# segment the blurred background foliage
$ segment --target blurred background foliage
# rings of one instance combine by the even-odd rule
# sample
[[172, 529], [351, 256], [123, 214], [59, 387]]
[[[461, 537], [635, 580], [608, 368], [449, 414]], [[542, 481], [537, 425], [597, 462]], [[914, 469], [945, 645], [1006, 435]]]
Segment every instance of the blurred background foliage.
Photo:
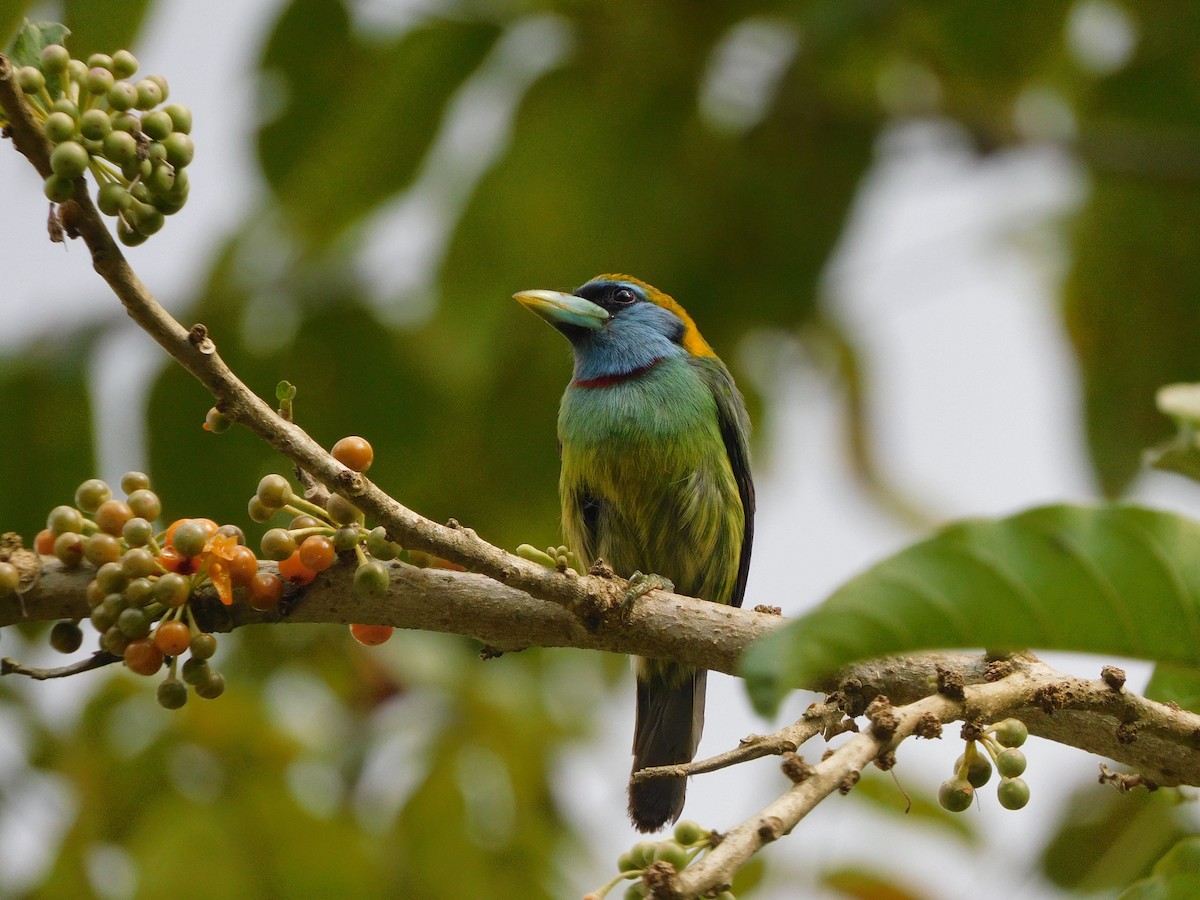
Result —
[[[566, 372], [566, 349], [506, 298], [516, 288], [567, 288], [616, 265], [679, 296], [729, 362], [743, 337], [769, 329], [835, 341], [859, 474], [885, 502], [861, 405], [869, 364], [823, 304], [822, 277], [885, 128], [927, 116], [958, 124], [981, 156], [1036, 142], [1058, 142], [1087, 170], [1088, 196], [1067, 226], [1069, 262], [1061, 308], [1083, 387], [1082, 419], [1098, 492], [1119, 497], [1138, 470], [1142, 450], [1169, 432], [1149, 399], [1163, 382], [1200, 379], [1200, 72], [1195, 65], [1200, 6], [1182, 0], [1123, 7], [1105, 0], [1017, 0], [984, 6], [935, 0], [809, 0], [805, 2], [451, 2], [428, 4], [399, 32], [372, 32], [339, 0], [283, 1], [257, 60], [260, 119], [253, 137], [264, 190], [218, 249], [183, 318], [206, 323], [232, 368], [265, 397], [282, 377], [299, 385], [298, 420], [326, 446], [345, 433], [366, 434], [376, 447], [375, 480], [425, 516], [460, 519], [499, 544], [558, 542], [554, 411]], [[0, 713], [28, 738], [32, 768], [65, 778], [62, 832], [36, 896], [125, 896], [275, 896], [532, 897], [570, 894], [572, 861], [586, 858], [587, 839], [568, 830], [553, 790], [557, 753], [596, 727], [587, 714], [621, 674], [622, 660], [535, 652], [480, 666], [468, 641], [404, 634], [404, 654], [374, 656], [349, 645], [342, 630], [293, 627], [223, 640], [230, 690], [217, 704], [193, 703], [164, 722], [144, 686], [109, 679], [64, 722], [34, 714], [30, 692], [0, 683]], [[94, 465], [87, 389], [95, 326], [46, 338], [0, 358], [0, 448], [0, 504], [4, 528], [32, 535]], [[198, 514], [241, 523], [251, 487], [281, 460], [245, 432], [224, 435], [218, 452], [199, 452], [192, 439], [209, 400], [180, 368], [157, 372], [146, 416], [150, 473], [171, 517]], [[1044, 859], [1046, 877], [1065, 889], [1110, 889], [1146, 872], [1180, 828], [1170, 805], [1154, 801], [1138, 817], [1155, 825], [1129, 853], [1086, 861], [1090, 827], [1112, 810], [1072, 810]], [[155, 0], [80, 0], [35, 4], [0, 4], [1, 44], [27, 14], [66, 21], [75, 56], [137, 44]], [[416, 206], [429, 220], [434, 266], [415, 270], [393, 243], [396, 222]], [[829, 870], [822, 889], [851, 896], [912, 896], [866, 868]], [[1136, 49], [1121, 55], [1121, 25], [1136, 27]], [[14, 810], [19, 794], [9, 783], [0, 800]]]

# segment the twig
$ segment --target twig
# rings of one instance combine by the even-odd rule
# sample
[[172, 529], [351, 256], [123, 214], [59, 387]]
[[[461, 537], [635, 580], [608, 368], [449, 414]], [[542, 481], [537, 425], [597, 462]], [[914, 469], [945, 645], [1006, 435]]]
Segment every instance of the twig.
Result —
[[95, 651], [90, 657], [65, 666], [47, 669], [26, 666], [10, 658], [0, 659], [0, 675], [19, 674], [39, 681], [71, 676], [104, 667], [122, 661], [121, 657], [104, 650]]
[[822, 733], [827, 739], [856, 727], [853, 720], [845, 718], [841, 708], [825, 703], [813, 703], [800, 720], [776, 732], [765, 735], [752, 735], [742, 739], [738, 747], [708, 758], [681, 765], [648, 767], [635, 772], [630, 779], [635, 783], [660, 778], [678, 778], [707, 773], [741, 763], [771, 755], [780, 755], [795, 751], [814, 736]]

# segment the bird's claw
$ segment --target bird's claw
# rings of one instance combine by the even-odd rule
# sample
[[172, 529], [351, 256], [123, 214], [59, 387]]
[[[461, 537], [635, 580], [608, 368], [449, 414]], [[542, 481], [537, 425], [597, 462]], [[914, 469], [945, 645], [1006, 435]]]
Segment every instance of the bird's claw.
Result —
[[620, 602], [620, 613], [623, 620], [628, 618], [632, 610], [634, 602], [648, 593], [654, 590], [674, 591], [674, 584], [670, 579], [657, 574], [635, 571], [628, 579], [627, 588]]

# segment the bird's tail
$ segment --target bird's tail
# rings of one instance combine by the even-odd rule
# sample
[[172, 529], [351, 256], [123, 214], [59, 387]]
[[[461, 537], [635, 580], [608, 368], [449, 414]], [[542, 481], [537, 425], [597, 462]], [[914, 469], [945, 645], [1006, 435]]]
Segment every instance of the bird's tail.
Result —
[[[637, 711], [633, 747], [633, 773], [646, 767], [687, 763], [694, 758], [703, 727], [707, 672], [678, 666], [656, 667], [647, 673], [639, 666], [637, 685]], [[628, 811], [634, 825], [640, 832], [653, 832], [678, 819], [685, 802], [686, 778], [655, 779], [638, 783], [630, 782]]]

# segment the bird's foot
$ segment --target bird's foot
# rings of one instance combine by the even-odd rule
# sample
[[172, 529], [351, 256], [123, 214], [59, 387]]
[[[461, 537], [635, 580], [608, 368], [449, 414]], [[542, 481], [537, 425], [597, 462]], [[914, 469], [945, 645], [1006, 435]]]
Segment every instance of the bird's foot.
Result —
[[627, 588], [620, 602], [620, 615], [623, 620], [628, 618], [632, 610], [635, 601], [654, 590], [674, 591], [674, 583], [666, 577], [657, 574], [635, 571], [628, 579]]

